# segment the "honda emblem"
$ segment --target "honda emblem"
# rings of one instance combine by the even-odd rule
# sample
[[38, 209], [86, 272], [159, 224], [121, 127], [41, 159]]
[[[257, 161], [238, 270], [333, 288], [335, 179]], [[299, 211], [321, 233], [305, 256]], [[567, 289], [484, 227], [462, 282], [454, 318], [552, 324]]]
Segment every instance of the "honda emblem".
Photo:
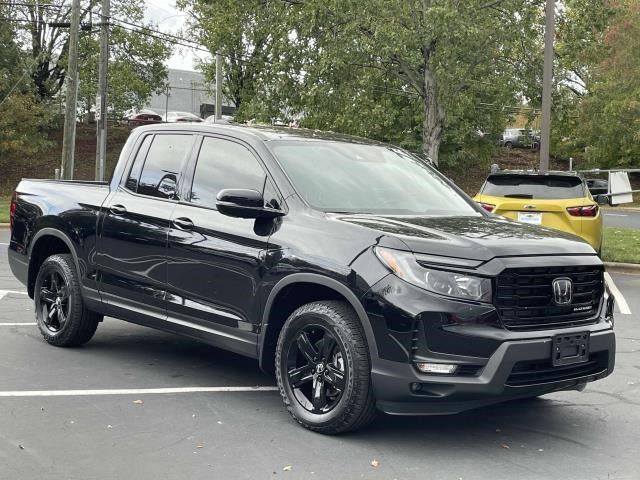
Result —
[[572, 283], [571, 279], [567, 278], [557, 278], [553, 280], [552, 287], [553, 287], [554, 303], [557, 305], [569, 305], [572, 301]]

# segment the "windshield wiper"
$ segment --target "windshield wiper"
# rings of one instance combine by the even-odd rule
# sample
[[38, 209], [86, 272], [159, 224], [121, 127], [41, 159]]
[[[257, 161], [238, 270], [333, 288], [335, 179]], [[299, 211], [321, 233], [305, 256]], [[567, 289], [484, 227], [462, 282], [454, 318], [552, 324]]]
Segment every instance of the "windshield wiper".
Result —
[[506, 198], [518, 198], [529, 199], [533, 199], [533, 195], [531, 194], [507, 194], [503, 196]]

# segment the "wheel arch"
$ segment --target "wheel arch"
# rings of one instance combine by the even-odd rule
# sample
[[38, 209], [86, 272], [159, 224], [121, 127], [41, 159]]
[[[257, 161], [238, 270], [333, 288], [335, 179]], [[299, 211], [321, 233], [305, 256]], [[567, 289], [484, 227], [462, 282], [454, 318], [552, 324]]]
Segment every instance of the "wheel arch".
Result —
[[78, 257], [71, 239], [61, 231], [54, 228], [46, 227], [39, 230], [32, 240], [32, 244], [29, 255], [28, 280], [27, 288], [29, 296], [33, 299], [35, 281], [40, 267], [46, 258], [57, 253], [66, 253], [71, 254], [77, 271], [80, 272]]
[[[260, 368], [264, 371], [271, 372], [273, 366], [269, 363], [275, 356], [275, 344], [286, 318], [274, 316], [274, 309], [281, 305], [287, 293], [294, 287], [303, 285], [307, 288], [317, 287], [324, 293], [332, 292], [330, 299], [346, 301], [354, 310], [359, 319], [366, 337], [372, 364], [378, 356], [378, 352], [372, 327], [363, 305], [354, 292], [338, 280], [318, 274], [306, 273], [296, 273], [281, 279], [270, 292], [264, 307], [262, 316], [261, 329], [258, 340], [258, 356]], [[329, 299], [322, 295], [316, 300]], [[309, 302], [305, 300], [302, 304]]]

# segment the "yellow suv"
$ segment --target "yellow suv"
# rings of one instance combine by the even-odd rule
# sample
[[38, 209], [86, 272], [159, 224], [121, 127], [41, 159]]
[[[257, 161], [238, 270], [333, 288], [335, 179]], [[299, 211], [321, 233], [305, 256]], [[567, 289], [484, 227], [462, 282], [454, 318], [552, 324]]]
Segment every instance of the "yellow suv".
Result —
[[583, 238], [600, 254], [601, 249], [603, 222], [599, 206], [590, 193], [582, 178], [566, 172], [551, 172], [544, 174], [538, 172], [520, 171], [500, 171], [489, 176], [479, 192], [474, 198], [485, 210], [520, 222], [552, 228], [573, 234]]

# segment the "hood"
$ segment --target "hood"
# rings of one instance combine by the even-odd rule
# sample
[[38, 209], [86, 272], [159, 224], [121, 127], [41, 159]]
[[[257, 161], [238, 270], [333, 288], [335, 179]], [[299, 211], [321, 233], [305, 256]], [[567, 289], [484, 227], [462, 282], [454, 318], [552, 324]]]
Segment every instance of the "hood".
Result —
[[360, 215], [340, 215], [335, 218], [339, 221], [375, 229], [402, 240], [413, 252], [417, 253], [485, 261], [502, 256], [589, 254], [595, 254], [594, 250], [580, 238], [566, 233], [546, 228], [522, 224], [511, 220], [495, 217], [473, 216], [439, 217], [423, 217]]

